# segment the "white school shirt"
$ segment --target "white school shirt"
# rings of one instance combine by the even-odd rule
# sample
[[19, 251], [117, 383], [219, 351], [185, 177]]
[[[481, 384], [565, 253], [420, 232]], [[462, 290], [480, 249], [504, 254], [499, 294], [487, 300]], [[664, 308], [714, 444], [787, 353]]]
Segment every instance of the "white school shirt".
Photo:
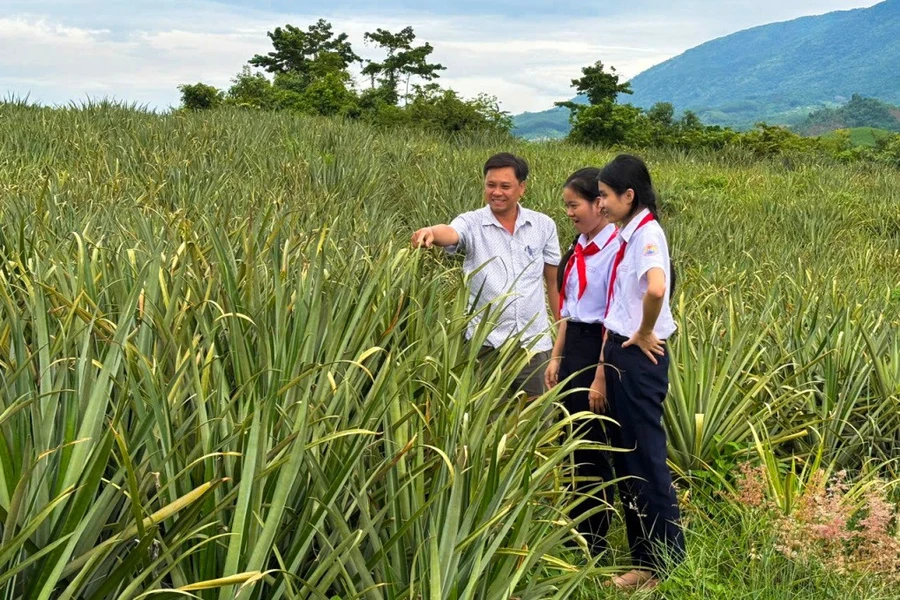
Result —
[[[488, 205], [477, 210], [461, 214], [451, 221], [450, 226], [459, 234], [459, 244], [444, 248], [450, 254], [460, 251], [465, 254], [463, 269], [469, 277], [469, 310], [475, 313], [487, 303], [503, 296], [501, 313], [495, 316], [497, 322], [485, 341], [490, 346], [499, 347], [509, 338], [518, 333], [522, 333], [522, 345], [534, 341], [533, 350], [538, 352], [552, 349], [544, 277], [544, 264], [556, 266], [560, 260], [559, 242], [555, 222], [547, 215], [519, 206], [514, 232], [510, 234], [497, 220]], [[466, 338], [470, 340], [483, 316], [482, 312], [469, 322]]]
[[[601, 323], [606, 312], [607, 296], [612, 264], [619, 247], [617, 236], [613, 238], [617, 227], [611, 222], [588, 243], [584, 233], [577, 240], [585, 249], [591, 245], [596, 245], [601, 249], [598, 253], [585, 257], [585, 261], [587, 285], [583, 296], [578, 300], [579, 277], [576, 265], [573, 265], [565, 285], [565, 301], [562, 306], [560, 316], [564, 318], [583, 323]], [[560, 268], [565, 269], [566, 265], [560, 265]]]
[[[619, 240], [627, 243], [626, 250], [617, 272], [610, 309], [604, 322], [608, 330], [629, 338], [639, 329], [643, 314], [643, 299], [647, 289], [647, 273], [651, 268], [658, 267], [662, 269], [666, 280], [666, 289], [662, 307], [654, 328], [654, 333], [660, 339], [667, 339], [677, 329], [670, 310], [670, 257], [666, 237], [659, 223], [654, 219], [638, 229], [640, 223], [649, 212], [645, 209], [634, 216], [625, 228], [619, 232]], [[617, 253], [619, 245], [614, 242]]]

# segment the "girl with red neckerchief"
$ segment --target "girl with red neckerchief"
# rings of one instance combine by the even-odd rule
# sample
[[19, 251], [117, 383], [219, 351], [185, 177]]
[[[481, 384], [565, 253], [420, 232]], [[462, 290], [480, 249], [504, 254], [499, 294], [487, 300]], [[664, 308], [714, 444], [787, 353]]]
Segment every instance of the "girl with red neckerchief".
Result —
[[[595, 382], [595, 377], [603, 378], [605, 372], [597, 369], [603, 344], [603, 318], [605, 314], [611, 266], [617, 249], [615, 225], [607, 220], [600, 208], [598, 182], [599, 168], [584, 168], [572, 174], [563, 187], [563, 198], [567, 215], [579, 234], [569, 251], [563, 257], [557, 270], [562, 320], [549, 364], [545, 372], [545, 384], [548, 389], [565, 380], [563, 402], [570, 414], [593, 410], [602, 413], [602, 403], [597, 401], [592, 408], [587, 390], [595, 385], [602, 386], [602, 382]], [[591, 510], [593, 514], [584, 519], [579, 527], [595, 555], [606, 549], [606, 535], [609, 527], [613, 489], [610, 485], [594, 491], [599, 482], [612, 481], [613, 475], [609, 456], [597, 449], [579, 449], [574, 452], [578, 492], [584, 495], [570, 516], [575, 520]], [[608, 445], [604, 422], [594, 420], [584, 423], [586, 440]]]
[[668, 388], [669, 353], [665, 341], [676, 331], [669, 300], [672, 274], [667, 239], [657, 219], [657, 200], [647, 166], [639, 157], [621, 154], [602, 169], [598, 178], [600, 208], [610, 222], [618, 223], [615, 257], [611, 268], [605, 317], [606, 339], [603, 350], [604, 377], [596, 379], [589, 394], [591, 402], [605, 401], [609, 415], [617, 424], [608, 428], [612, 446], [628, 451], [613, 453], [615, 469], [634, 569], [614, 579], [613, 585], [625, 589], [648, 588], [657, 585], [665, 568], [684, 557], [685, 547], [676, 495], [667, 463], [666, 437], [662, 422], [664, 401]]

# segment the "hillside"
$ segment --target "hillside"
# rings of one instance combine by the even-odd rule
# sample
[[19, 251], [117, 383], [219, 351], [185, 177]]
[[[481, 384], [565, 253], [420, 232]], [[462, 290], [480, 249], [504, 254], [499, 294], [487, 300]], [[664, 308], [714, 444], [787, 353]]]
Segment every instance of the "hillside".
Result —
[[864, 128], [900, 132], [900, 106], [896, 106], [870, 98], [864, 98], [855, 94], [848, 103], [838, 108], [824, 108], [812, 113], [805, 119], [795, 126], [795, 130], [804, 135], [819, 135], [831, 131], [845, 129]]
[[[706, 123], [748, 128], [758, 121], [791, 124], [796, 123], [818, 108], [839, 106], [857, 94], [900, 105], [900, 4], [900, 0], [888, 0], [870, 8], [836, 12], [755, 27], [704, 43], [645, 71], [630, 81], [635, 94], [624, 100], [645, 109], [660, 101], [672, 102], [678, 111], [692, 109]], [[537, 121], [546, 129], [568, 130], [564, 114], [546, 112], [530, 114], [527, 119], [515, 119], [518, 134], [531, 138], [529, 123]]]
[[659, 101], [670, 101], [679, 109], [694, 109], [704, 121], [713, 124], [746, 125], [763, 118], [769, 121], [789, 122], [812, 106], [847, 101], [854, 93], [896, 103], [900, 102], [900, 6], [900, 0], [888, 0], [870, 8], [836, 12], [753, 28], [705, 43], [636, 76], [631, 82], [635, 93], [629, 101], [637, 106], [648, 107]]
[[[514, 128], [513, 133], [518, 136], [531, 140], [548, 139], [559, 139], [566, 136], [570, 128], [569, 118], [570, 110], [560, 107], [555, 107], [545, 111], [522, 113], [513, 117]], [[573, 101], [584, 101], [584, 98], [576, 97]]]

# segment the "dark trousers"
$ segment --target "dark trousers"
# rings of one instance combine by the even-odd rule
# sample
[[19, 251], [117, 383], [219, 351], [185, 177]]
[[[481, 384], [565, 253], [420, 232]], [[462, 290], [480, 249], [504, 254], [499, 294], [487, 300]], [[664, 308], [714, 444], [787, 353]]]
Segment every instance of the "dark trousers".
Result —
[[[604, 509], [589, 517], [579, 526], [579, 530], [588, 540], [593, 553], [598, 554], [607, 548], [606, 538], [610, 523], [614, 490], [612, 484], [595, 491], [597, 483], [613, 481], [613, 473], [609, 453], [593, 449], [578, 449], [574, 453], [577, 481], [576, 488], [580, 494], [588, 494], [570, 515], [573, 519], [599, 507]], [[563, 389], [589, 388], [594, 379], [602, 346], [603, 327], [599, 324], [586, 324], [569, 321], [566, 326], [565, 342], [558, 375], [558, 380], [562, 381], [574, 373], [581, 371]], [[593, 442], [609, 445], [606, 430], [612, 423], [593, 420], [581, 426], [587, 428], [584, 438]], [[590, 411], [588, 391], [577, 391], [564, 396], [563, 403], [570, 413]]]
[[670, 563], [676, 563], [684, 557], [685, 547], [676, 495], [667, 463], [666, 437], [662, 422], [663, 404], [668, 388], [669, 354], [658, 358], [655, 366], [637, 345], [621, 348], [625, 338], [610, 332], [604, 352], [607, 393], [611, 416], [620, 426], [609, 428], [612, 446], [632, 451], [613, 453], [616, 476], [625, 479], [618, 484], [632, 559], [635, 565], [661, 574], [666, 564], [663, 554]]
[[[539, 396], [545, 392], [544, 383], [544, 373], [551, 355], [550, 351], [534, 352], [527, 365], [516, 375], [512, 384], [512, 391], [521, 389], [525, 391], [526, 395], [533, 398]], [[479, 361], [489, 369], [493, 369], [497, 350], [490, 346], [483, 346], [479, 353]], [[525, 349], [519, 350], [524, 353]]]

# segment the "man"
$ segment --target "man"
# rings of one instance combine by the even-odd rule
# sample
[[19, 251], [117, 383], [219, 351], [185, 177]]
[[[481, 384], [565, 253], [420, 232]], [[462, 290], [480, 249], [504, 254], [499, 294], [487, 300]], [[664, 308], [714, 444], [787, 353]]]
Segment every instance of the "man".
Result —
[[[547, 302], [553, 315], [558, 315], [559, 296], [556, 285], [557, 270], [560, 254], [556, 225], [549, 216], [520, 206], [520, 200], [525, 193], [528, 165], [524, 160], [510, 153], [500, 153], [489, 158], [483, 167], [485, 207], [459, 215], [449, 225], [441, 224], [419, 229], [412, 236], [412, 246], [429, 248], [433, 245], [443, 247], [450, 254], [460, 251], [465, 255], [463, 270], [469, 275], [470, 307], [476, 312], [485, 304], [499, 298], [503, 308], [485, 343], [491, 348], [498, 348], [509, 338], [521, 333], [521, 343], [529, 345], [532, 352], [528, 366], [516, 377], [515, 386], [523, 388], [530, 397], [544, 392], [542, 372], [549, 358], [552, 345], [549, 330]], [[467, 338], [471, 338], [481, 317], [479, 313], [468, 326]]]

